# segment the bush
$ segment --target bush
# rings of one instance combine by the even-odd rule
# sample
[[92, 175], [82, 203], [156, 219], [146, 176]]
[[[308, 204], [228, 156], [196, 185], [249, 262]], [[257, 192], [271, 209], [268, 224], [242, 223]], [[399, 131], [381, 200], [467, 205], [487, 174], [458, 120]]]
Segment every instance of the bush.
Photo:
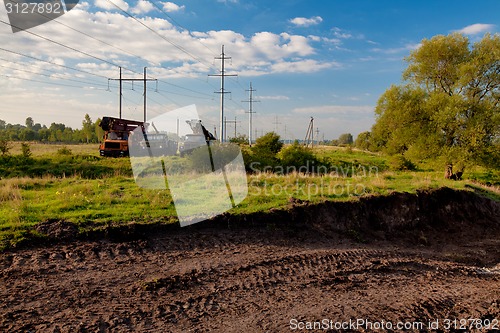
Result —
[[402, 155], [396, 155], [391, 158], [390, 163], [390, 168], [395, 171], [413, 171], [417, 169], [416, 165], [408, 159]]
[[238, 155], [240, 151], [239, 146], [233, 143], [223, 144], [216, 142], [210, 144], [211, 159], [205, 145], [195, 149], [187, 156], [191, 170], [204, 173], [207, 172], [212, 172], [212, 163], [215, 170], [218, 170], [232, 162]]
[[263, 171], [274, 171], [274, 168], [278, 166], [280, 161], [277, 156], [284, 144], [280, 140], [280, 136], [273, 132], [271, 132], [257, 139], [255, 145], [250, 150], [250, 152], [245, 152], [244, 155], [246, 170], [250, 172]]
[[285, 173], [292, 171], [312, 173], [317, 172], [320, 167], [324, 171], [328, 170], [328, 166], [323, 162], [316, 157], [311, 150], [295, 142], [293, 145], [287, 147], [280, 151], [278, 155], [280, 161]]
[[24, 141], [21, 145], [21, 155], [25, 158], [29, 158], [32, 154], [30, 147], [31, 146], [27, 143], [24, 143]]
[[239, 136], [231, 138], [229, 141], [230, 143], [234, 143], [240, 145], [247, 145], [249, 144], [248, 137], [245, 135], [239, 135]]
[[71, 149], [70, 149], [65, 146], [62, 147], [57, 150], [57, 154], [60, 155], [64, 155], [62, 156], [66, 155], [67, 156], [72, 155], [72, 153]]
[[9, 141], [3, 139], [1, 140], [0, 141], [0, 151], [2, 154], [3, 155], [7, 155], [11, 148]]
[[280, 140], [280, 136], [273, 132], [270, 132], [265, 135], [257, 139], [255, 145], [251, 148], [256, 154], [263, 155], [274, 156], [279, 153], [283, 146], [283, 144]]

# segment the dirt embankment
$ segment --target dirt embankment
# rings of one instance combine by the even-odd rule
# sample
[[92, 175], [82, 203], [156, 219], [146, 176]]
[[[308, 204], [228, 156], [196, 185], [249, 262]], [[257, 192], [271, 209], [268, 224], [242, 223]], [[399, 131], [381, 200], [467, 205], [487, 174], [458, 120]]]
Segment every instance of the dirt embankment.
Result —
[[[445, 320], [478, 319], [483, 323], [500, 320], [500, 203], [463, 191], [441, 189], [413, 194], [395, 194], [385, 197], [362, 198], [359, 202], [310, 204], [293, 200], [287, 209], [241, 216], [226, 215], [182, 229], [172, 226], [157, 225], [151, 226], [131, 225], [85, 235], [82, 241], [71, 226], [62, 222], [48, 222], [39, 227], [40, 231], [65, 240], [53, 245], [7, 251], [0, 257], [0, 332], [289, 332], [308, 323], [325, 319], [340, 322], [361, 319], [373, 322], [427, 323], [437, 319], [444, 330]], [[378, 331], [366, 326], [342, 331]], [[427, 326], [408, 331], [432, 331]], [[491, 326], [478, 331], [496, 331]]]

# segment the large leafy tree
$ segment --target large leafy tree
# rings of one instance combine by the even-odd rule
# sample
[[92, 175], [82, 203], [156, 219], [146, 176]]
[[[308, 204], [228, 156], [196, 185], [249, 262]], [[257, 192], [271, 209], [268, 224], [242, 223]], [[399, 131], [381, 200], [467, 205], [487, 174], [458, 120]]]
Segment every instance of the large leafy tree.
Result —
[[423, 40], [419, 48], [413, 51], [406, 59], [408, 66], [403, 74], [404, 84], [390, 87], [381, 97], [376, 108], [377, 121], [372, 129], [372, 145], [391, 154], [402, 154], [413, 160], [438, 159], [444, 164], [471, 163], [500, 167], [500, 36], [487, 34], [479, 41], [471, 45], [467, 37], [457, 33], [446, 36], [436, 36], [428, 40]]

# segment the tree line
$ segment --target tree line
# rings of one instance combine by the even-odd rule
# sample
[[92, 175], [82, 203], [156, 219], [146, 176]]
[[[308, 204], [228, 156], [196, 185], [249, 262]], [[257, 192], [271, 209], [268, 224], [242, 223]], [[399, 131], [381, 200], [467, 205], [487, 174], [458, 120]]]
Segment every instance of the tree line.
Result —
[[403, 74], [403, 84], [390, 86], [380, 98], [375, 110], [376, 122], [369, 132], [359, 133], [354, 145], [362, 149], [385, 152], [416, 163], [428, 160], [437, 160], [448, 170], [454, 166], [462, 171], [466, 164], [481, 165], [500, 169], [500, 35], [487, 34], [479, 41], [472, 44], [466, 36], [458, 33], [453, 33], [447, 36], [441, 35], [423, 40], [418, 48], [411, 52], [406, 59], [408, 65]]
[[24, 125], [7, 123], [0, 119], [0, 140], [5, 141], [35, 141], [47, 143], [97, 143], [102, 139], [104, 132], [99, 126], [101, 119], [98, 118], [94, 123], [87, 113], [82, 122], [82, 127], [79, 129], [74, 129], [62, 123], [53, 123], [48, 127], [39, 123], [35, 123], [32, 117], [26, 118]]

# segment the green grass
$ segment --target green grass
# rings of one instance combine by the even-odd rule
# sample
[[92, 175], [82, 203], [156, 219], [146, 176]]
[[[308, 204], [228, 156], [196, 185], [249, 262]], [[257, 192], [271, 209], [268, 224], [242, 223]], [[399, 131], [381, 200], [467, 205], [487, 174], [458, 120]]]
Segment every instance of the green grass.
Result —
[[[63, 146], [49, 145], [32, 145], [33, 157], [27, 160], [16, 157], [0, 157], [0, 233], [0, 248], [4, 248], [26, 240], [41, 237], [34, 230], [35, 224], [49, 220], [62, 220], [76, 223], [81, 233], [113, 225], [136, 223], [173, 222], [176, 215], [172, 199], [167, 190], [141, 189], [133, 180], [129, 158], [99, 158], [96, 153], [96, 145], [68, 146], [73, 155], [59, 155], [56, 151]], [[383, 195], [395, 192], [414, 192], [420, 189], [448, 187], [473, 191], [500, 201], [500, 190], [493, 186], [487, 187], [477, 182], [498, 184], [500, 176], [498, 172], [475, 168], [464, 175], [466, 180], [458, 182], [444, 179], [441, 171], [392, 172], [388, 170], [388, 161], [386, 157], [375, 154], [342, 148], [323, 147], [315, 149], [318, 156], [329, 159], [330, 165], [351, 170], [347, 172], [338, 172], [323, 176], [305, 175], [297, 173], [282, 175], [263, 173], [248, 175], [249, 196], [229, 213], [244, 214], [266, 211], [272, 208], [285, 208], [292, 198], [318, 203], [329, 200], [346, 201], [369, 195]], [[372, 172], [360, 172], [368, 169]]]

